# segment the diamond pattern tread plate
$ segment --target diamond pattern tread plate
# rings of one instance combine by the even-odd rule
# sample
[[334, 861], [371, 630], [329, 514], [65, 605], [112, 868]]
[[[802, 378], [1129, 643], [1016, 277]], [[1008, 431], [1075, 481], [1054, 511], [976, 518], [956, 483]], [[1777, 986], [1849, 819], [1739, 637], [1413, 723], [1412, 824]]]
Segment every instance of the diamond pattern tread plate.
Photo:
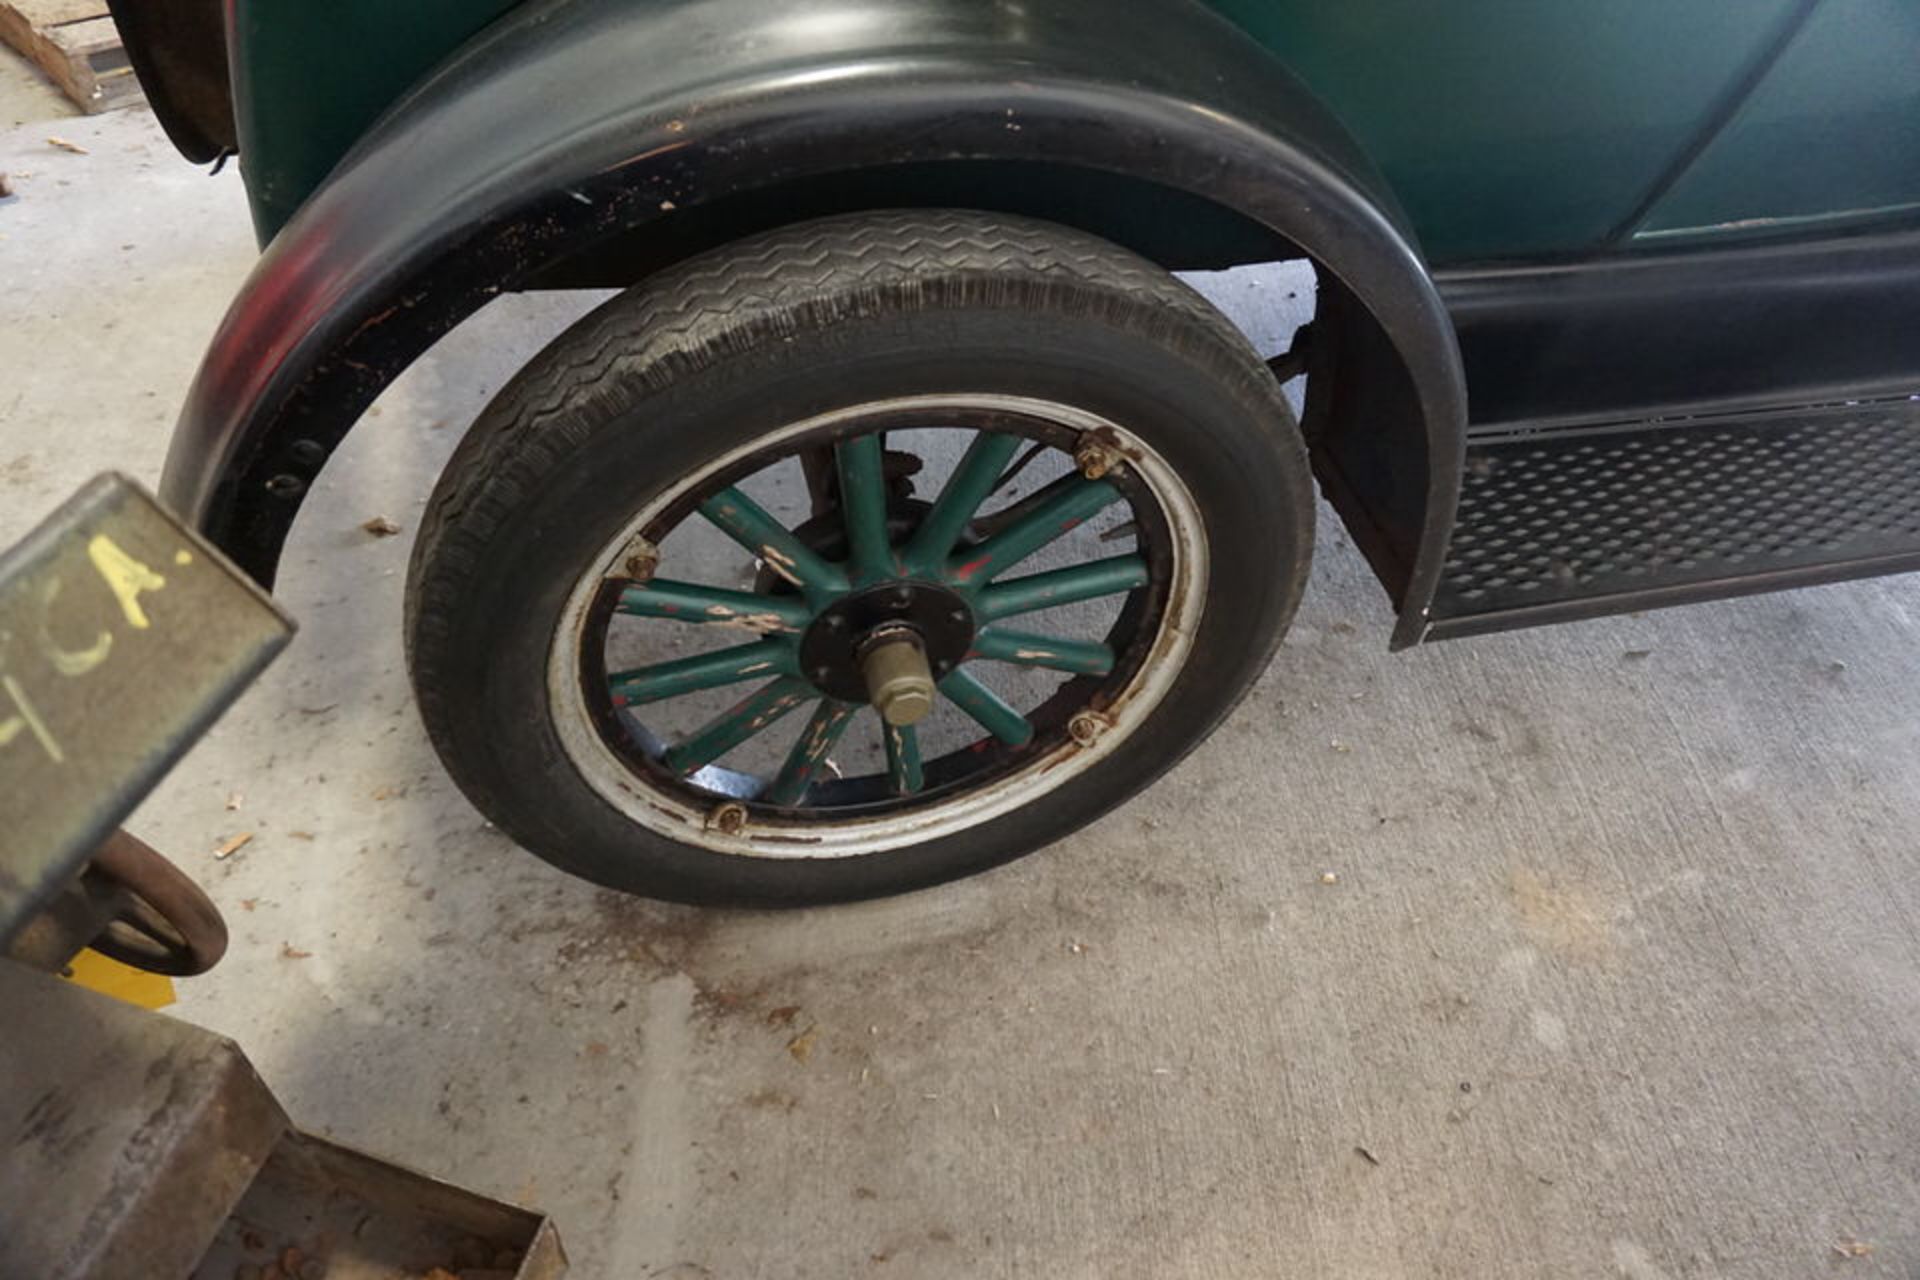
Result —
[[1920, 567], [1920, 401], [1901, 400], [1506, 438], [1471, 445], [1458, 520], [1433, 612], [1430, 639]]

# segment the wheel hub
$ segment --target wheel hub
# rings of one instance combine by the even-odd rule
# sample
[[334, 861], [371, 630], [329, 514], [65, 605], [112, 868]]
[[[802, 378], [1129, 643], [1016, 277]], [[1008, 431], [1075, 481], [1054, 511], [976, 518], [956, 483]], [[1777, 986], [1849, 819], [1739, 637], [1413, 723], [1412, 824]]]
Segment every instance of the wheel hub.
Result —
[[913, 628], [902, 626], [879, 630], [862, 648], [861, 662], [870, 700], [887, 725], [901, 727], [916, 724], [932, 710], [936, 689], [920, 638]]
[[886, 712], [877, 686], [870, 684], [869, 667], [882, 677], [902, 678], [913, 673], [913, 663], [900, 645], [918, 646], [917, 662], [923, 666], [928, 680], [936, 683], [963, 661], [971, 648], [976, 630], [972, 610], [960, 593], [933, 583], [899, 580], [852, 592], [824, 608], [803, 633], [800, 643], [800, 670], [815, 686], [833, 698], [850, 702], [872, 702]]

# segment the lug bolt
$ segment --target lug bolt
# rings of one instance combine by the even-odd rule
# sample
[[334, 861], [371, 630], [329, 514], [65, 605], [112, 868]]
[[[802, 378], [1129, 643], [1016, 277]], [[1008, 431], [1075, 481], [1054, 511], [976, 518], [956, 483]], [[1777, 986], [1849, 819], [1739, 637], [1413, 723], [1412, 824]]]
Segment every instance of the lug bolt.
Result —
[[1082, 747], [1091, 747], [1111, 726], [1111, 721], [1105, 716], [1098, 713], [1084, 711], [1073, 716], [1068, 725], [1069, 735], [1076, 744]]
[[1075, 450], [1075, 462], [1082, 475], [1091, 480], [1101, 479], [1123, 463], [1124, 457], [1117, 448], [1089, 433], [1082, 436]]
[[727, 802], [716, 806], [709, 814], [705, 823], [708, 828], [727, 835], [738, 835], [745, 827], [748, 815], [744, 805], [734, 802]]
[[658, 546], [642, 536], [636, 536], [628, 545], [622, 555], [623, 577], [644, 584], [652, 579], [661, 560]]

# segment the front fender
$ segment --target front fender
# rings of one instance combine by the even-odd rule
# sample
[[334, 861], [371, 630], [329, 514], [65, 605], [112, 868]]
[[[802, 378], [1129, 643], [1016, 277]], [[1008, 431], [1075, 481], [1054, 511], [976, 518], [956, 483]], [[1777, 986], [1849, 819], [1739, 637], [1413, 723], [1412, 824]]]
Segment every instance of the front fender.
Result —
[[1266, 51], [1194, 0], [791, 0], [776, 6], [761, 0], [535, 0], [492, 26], [393, 107], [277, 236], [227, 314], [190, 392], [163, 475], [163, 494], [264, 585], [270, 583], [288, 527], [315, 474], [374, 397], [431, 344], [485, 302], [609, 238], [753, 189], [888, 166], [975, 160], [1040, 161], [1138, 178], [1221, 204], [1296, 244], [1355, 297], [1405, 370], [1430, 459], [1423, 537], [1403, 602], [1403, 632], [1432, 592], [1457, 496], [1466, 404], [1457, 347], [1446, 313], [1387, 189], [1338, 124]]

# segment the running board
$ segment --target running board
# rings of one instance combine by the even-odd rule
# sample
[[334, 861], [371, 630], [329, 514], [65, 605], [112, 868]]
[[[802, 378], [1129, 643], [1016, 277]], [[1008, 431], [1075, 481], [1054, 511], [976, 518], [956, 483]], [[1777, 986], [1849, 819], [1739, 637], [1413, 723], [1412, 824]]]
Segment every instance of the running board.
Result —
[[1457, 523], [1424, 640], [1437, 640], [1792, 587], [1920, 569], [1920, 401], [1905, 399], [1601, 427], [1510, 433], [1470, 441]]

